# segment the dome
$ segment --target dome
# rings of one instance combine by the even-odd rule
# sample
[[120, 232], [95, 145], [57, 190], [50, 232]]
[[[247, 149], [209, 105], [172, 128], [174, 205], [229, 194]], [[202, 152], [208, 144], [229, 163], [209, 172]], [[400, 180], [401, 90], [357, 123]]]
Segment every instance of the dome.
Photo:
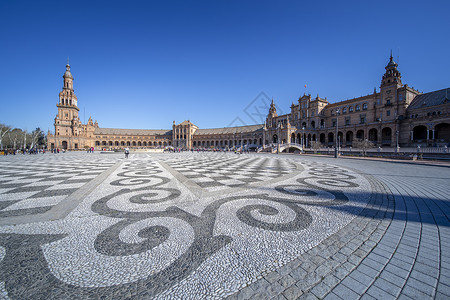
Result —
[[69, 78], [73, 79], [73, 77], [70, 71], [70, 66], [68, 63], [66, 66], [66, 71], [63, 76], [65, 78]]

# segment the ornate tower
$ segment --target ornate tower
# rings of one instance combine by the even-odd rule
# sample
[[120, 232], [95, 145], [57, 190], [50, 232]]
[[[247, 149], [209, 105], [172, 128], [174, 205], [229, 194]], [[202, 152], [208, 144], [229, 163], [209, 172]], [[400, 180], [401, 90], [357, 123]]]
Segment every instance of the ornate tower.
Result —
[[[74, 92], [73, 85], [73, 77], [70, 71], [69, 61], [66, 66], [66, 70], [63, 76], [64, 81], [63, 89], [59, 94], [58, 113], [55, 119], [55, 137], [77, 137], [82, 135], [83, 127], [78, 115], [79, 111], [77, 104], [77, 98]], [[78, 148], [78, 143], [70, 146], [70, 139], [67, 140], [59, 146], [62, 148]]]
[[390, 60], [386, 67], [385, 66], [386, 71], [382, 78], [381, 84], [381, 88], [388, 86], [390, 87], [397, 84], [397, 88], [401, 87], [402, 85], [400, 72], [397, 70], [398, 64], [393, 61], [392, 52], [391, 50]]
[[272, 118], [274, 118], [278, 116], [277, 113], [275, 105], [273, 99], [272, 100], [269, 110], [269, 116]]
[[385, 68], [385, 73], [382, 77], [381, 86], [380, 84], [381, 103], [377, 103], [381, 109], [381, 114], [375, 117], [381, 120], [392, 119], [397, 115], [397, 111], [393, 112], [393, 108], [396, 107], [399, 101], [399, 96], [398, 89], [403, 86], [401, 80], [401, 75], [397, 68], [398, 64], [393, 61], [392, 52], [391, 50], [390, 60]]

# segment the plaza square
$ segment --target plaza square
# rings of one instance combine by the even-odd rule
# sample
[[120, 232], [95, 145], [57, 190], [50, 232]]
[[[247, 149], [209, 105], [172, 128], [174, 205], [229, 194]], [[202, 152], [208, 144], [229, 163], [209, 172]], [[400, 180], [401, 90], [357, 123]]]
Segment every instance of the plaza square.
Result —
[[446, 249], [450, 239], [449, 221], [450, 170], [445, 163], [437, 164], [344, 158], [336, 159], [322, 156], [287, 154], [236, 154], [231, 152], [131, 153], [127, 160], [122, 153], [104, 153], [69, 152], [57, 154], [49, 153], [34, 156], [5, 156], [0, 158], [0, 296], [5, 299], [111, 299], [115, 298], [132, 299], [306, 299], [312, 296], [325, 299], [392, 298], [403, 296], [425, 299], [449, 296], [447, 287], [450, 269], [450, 255]]

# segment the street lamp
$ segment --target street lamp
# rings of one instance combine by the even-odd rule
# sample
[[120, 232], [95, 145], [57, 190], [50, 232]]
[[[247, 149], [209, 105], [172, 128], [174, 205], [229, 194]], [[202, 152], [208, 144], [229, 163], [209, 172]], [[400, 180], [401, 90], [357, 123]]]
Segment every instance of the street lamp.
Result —
[[301, 146], [303, 152], [304, 149], [304, 134], [305, 126], [302, 126], [302, 131], [301, 142]]
[[399, 132], [400, 131], [396, 130], [396, 153], [398, 153], [400, 149], [398, 148], [400, 148], [399, 145], [398, 136], [399, 138]]
[[280, 129], [281, 131], [281, 126], [280, 122], [278, 122], [277, 129], [278, 129], [277, 132], [278, 130], [277, 143], [277, 152], [279, 155], [280, 151], [280, 140], [281, 136]]
[[336, 127], [335, 148], [334, 158], [337, 158], [338, 156], [338, 146], [339, 148], [338, 143], [338, 115], [340, 110], [338, 109], [340, 108], [336, 109]]

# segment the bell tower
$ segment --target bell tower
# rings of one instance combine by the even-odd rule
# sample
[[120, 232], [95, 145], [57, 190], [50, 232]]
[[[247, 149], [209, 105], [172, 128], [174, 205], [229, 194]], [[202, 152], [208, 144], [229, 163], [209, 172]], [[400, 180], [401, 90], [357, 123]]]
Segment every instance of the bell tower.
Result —
[[63, 88], [59, 95], [59, 101], [57, 105], [58, 109], [58, 113], [55, 119], [55, 136], [77, 136], [81, 135], [82, 131], [82, 125], [78, 116], [79, 110], [77, 103], [77, 98], [74, 92], [73, 85], [73, 77], [70, 71], [70, 66], [68, 61], [66, 66], [66, 70], [63, 76]]
[[402, 86], [401, 77], [401, 75], [397, 68], [398, 64], [393, 61], [392, 52], [391, 50], [390, 60], [386, 67], [385, 66], [386, 71], [382, 78], [381, 84], [380, 88], [386, 87], [390, 87], [395, 86], [398, 88]]

